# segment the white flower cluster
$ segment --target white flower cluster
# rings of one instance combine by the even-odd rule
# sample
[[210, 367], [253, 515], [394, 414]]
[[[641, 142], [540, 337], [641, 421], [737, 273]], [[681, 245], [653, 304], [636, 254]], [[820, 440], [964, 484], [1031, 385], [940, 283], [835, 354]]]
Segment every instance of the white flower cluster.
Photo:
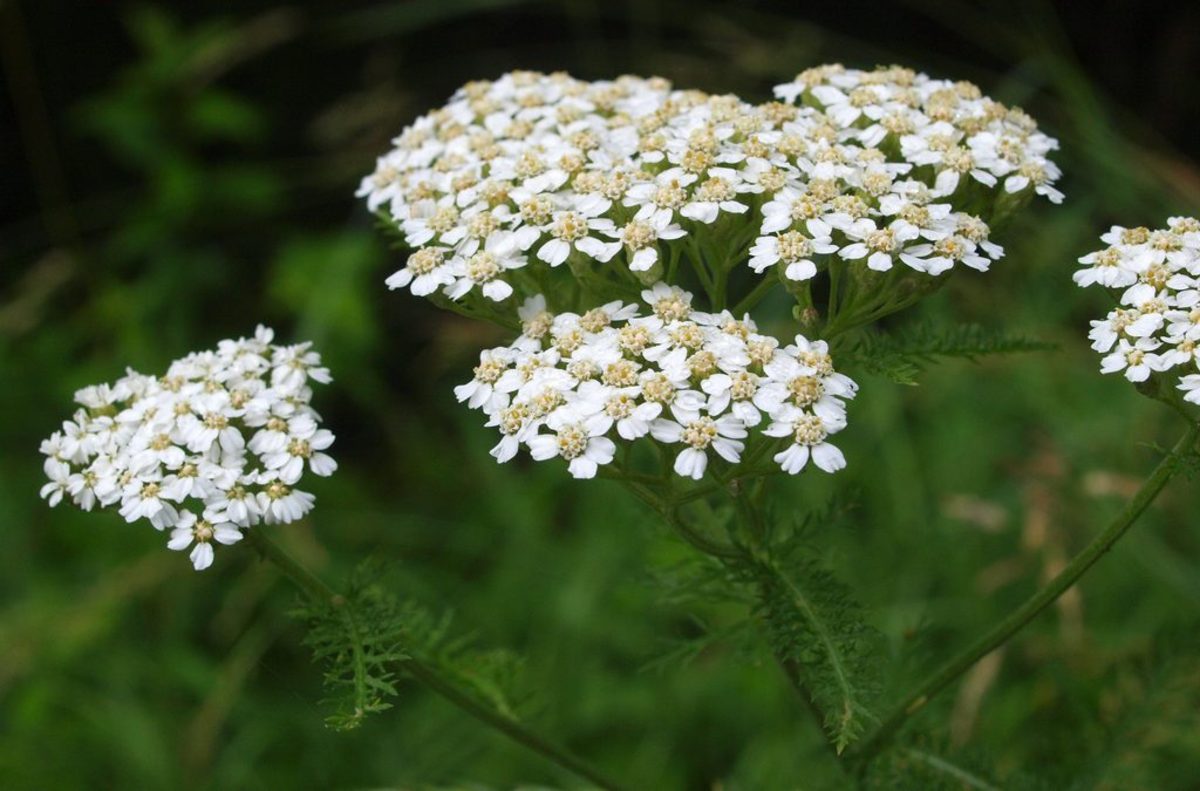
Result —
[[260, 326], [253, 338], [222, 341], [216, 350], [194, 353], [172, 363], [164, 376], [156, 378], [131, 371], [114, 383], [87, 387], [74, 395], [81, 408], [40, 446], [49, 481], [40, 491], [52, 507], [67, 497], [82, 510], [115, 505], [128, 523], [144, 519], [158, 530], [170, 530], [168, 546], [175, 551], [193, 547], [189, 557], [198, 571], [213, 563], [213, 542], [231, 544], [241, 540], [243, 530], [259, 523], [290, 523], [303, 517], [313, 506], [314, 495], [295, 488], [306, 469], [319, 477], [331, 475], [338, 465], [324, 452], [335, 439], [309, 404], [312, 394], [309, 382], [329, 383], [330, 375], [308, 343], [289, 346], [273, 345], [273, 331]]
[[511, 345], [483, 351], [472, 381], [456, 388], [457, 398], [484, 412], [503, 437], [491, 452], [500, 463], [511, 459], [524, 444], [536, 461], [562, 456], [575, 478], [591, 478], [615, 457], [615, 438], [631, 442], [647, 435], [668, 446], [682, 446], [673, 461], [676, 474], [693, 479], [703, 478], [711, 452], [732, 464], [740, 461], [749, 429], [763, 424], [766, 437], [787, 439], [773, 458], [788, 474], [800, 473], [810, 458], [817, 467], [831, 473], [845, 466], [843, 454], [827, 440], [846, 425], [844, 399], [853, 398], [858, 388], [851, 379], [835, 371], [826, 343], [797, 336], [794, 344], [781, 348], [777, 339], [759, 334], [749, 317], [696, 312], [691, 306], [692, 294], [659, 282], [641, 294], [650, 311], [643, 315], [638, 305], [613, 302], [583, 313], [549, 313], [541, 295], [527, 300], [520, 310], [524, 333]]
[[[1103, 321], [1092, 321], [1089, 335], [1094, 350], [1105, 354], [1100, 367], [1103, 373], [1123, 372], [1129, 382], [1145, 382], [1153, 372], [1164, 372], [1182, 366], [1185, 371], [1196, 371], [1200, 344], [1200, 221], [1193, 218], [1171, 217], [1167, 229], [1127, 228], [1115, 226], [1100, 238], [1109, 246], [1078, 259], [1085, 267], [1075, 272], [1074, 281], [1081, 286], [1099, 285], [1119, 291], [1119, 307], [1111, 311]], [[1200, 374], [1190, 373], [1181, 376], [1178, 385], [1187, 401], [1200, 404]]]
[[[1058, 143], [1038, 131], [1031, 117], [984, 97], [969, 83], [942, 81], [896, 67], [867, 72], [825, 65], [775, 89], [781, 100], [754, 106], [734, 96], [673, 89], [664, 79], [627, 77], [589, 83], [561, 74], [518, 72], [464, 86], [441, 108], [420, 118], [400, 135], [357, 192], [373, 211], [386, 209], [414, 249], [405, 266], [388, 278], [389, 287], [459, 299], [475, 291], [492, 300], [505, 300], [518, 288], [533, 294], [543, 274], [520, 271], [533, 264], [554, 268], [568, 261], [654, 282], [668, 246], [689, 235], [694, 241], [744, 239], [731, 256], [761, 272], [777, 264], [790, 280], [811, 279], [833, 254], [884, 271], [898, 261], [918, 271], [939, 275], [959, 263], [982, 270], [1003, 253], [980, 214], [991, 215], [1006, 198], [1014, 204], [1032, 192], [1061, 200], [1053, 185], [1060, 171], [1045, 157]], [[725, 221], [744, 215], [744, 233]]]

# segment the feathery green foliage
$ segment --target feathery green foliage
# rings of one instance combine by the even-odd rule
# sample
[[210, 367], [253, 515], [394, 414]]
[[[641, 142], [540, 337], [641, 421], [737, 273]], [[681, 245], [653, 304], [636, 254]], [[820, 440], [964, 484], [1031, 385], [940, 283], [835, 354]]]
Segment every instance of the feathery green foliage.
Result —
[[334, 730], [350, 730], [358, 727], [368, 715], [384, 711], [392, 706], [386, 699], [396, 696], [396, 665], [409, 657], [404, 647], [405, 627], [409, 613], [379, 585], [380, 565], [366, 561], [354, 571], [345, 594], [329, 600], [307, 600], [293, 610], [293, 616], [306, 620], [309, 628], [304, 641], [312, 649], [314, 661], [325, 663], [324, 681], [328, 696], [321, 702], [334, 709], [325, 722]]
[[451, 630], [452, 616], [449, 612], [436, 617], [417, 603], [408, 602], [405, 606], [405, 640], [411, 654], [436, 672], [507, 718], [516, 720], [521, 703], [529, 697], [522, 688], [522, 659], [510, 650], [478, 647], [472, 634], [454, 635]]
[[963, 359], [975, 361], [984, 356], [1054, 350], [1055, 344], [1020, 335], [1009, 335], [974, 324], [966, 324], [945, 328], [922, 322], [892, 333], [865, 331], [847, 351], [839, 356], [852, 366], [904, 385], [915, 385], [925, 367], [941, 359]]
[[820, 713], [828, 736], [839, 754], [855, 741], [875, 719], [869, 707], [879, 688], [878, 658], [881, 653], [881, 635], [866, 622], [863, 609], [846, 586], [826, 568], [818, 546], [808, 538], [817, 527], [827, 528], [838, 522], [845, 510], [838, 500], [827, 508], [803, 516], [788, 533], [775, 529], [773, 542], [766, 550], [748, 552], [743, 559], [729, 562], [732, 573], [756, 593], [755, 613], [760, 617], [774, 655], [788, 673], [792, 675]]
[[1167, 657], [1148, 670], [1124, 674], [1119, 687], [1123, 693], [1119, 698], [1107, 701], [1109, 710], [1116, 713], [1106, 743], [1094, 756], [1094, 762], [1082, 775], [1087, 788], [1112, 790], [1130, 788], [1177, 789], [1194, 788], [1200, 767], [1200, 683], [1200, 664], [1192, 656]]
[[334, 730], [350, 730], [358, 727], [367, 716], [391, 707], [387, 699], [397, 695], [397, 683], [408, 660], [417, 659], [507, 718], [516, 719], [521, 661], [509, 651], [475, 648], [472, 636], [451, 635], [451, 614], [435, 615], [415, 601], [399, 598], [383, 584], [384, 564], [369, 560], [359, 565], [351, 576], [346, 595], [299, 606], [292, 614], [306, 620], [310, 626], [304, 642], [312, 648], [314, 660], [326, 663], [325, 684], [329, 696], [321, 702], [335, 710], [325, 721]]

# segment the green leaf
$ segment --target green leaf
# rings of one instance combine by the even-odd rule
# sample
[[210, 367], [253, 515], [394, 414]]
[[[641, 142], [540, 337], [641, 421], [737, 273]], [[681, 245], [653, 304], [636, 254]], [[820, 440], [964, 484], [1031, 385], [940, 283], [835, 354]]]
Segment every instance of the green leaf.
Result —
[[475, 648], [471, 637], [450, 636], [450, 614], [436, 616], [416, 602], [400, 599], [382, 585], [383, 564], [369, 560], [359, 565], [351, 577], [347, 593], [330, 602], [306, 603], [292, 612], [310, 624], [304, 643], [312, 648], [314, 660], [326, 664], [324, 677], [327, 696], [321, 703], [334, 710], [325, 722], [336, 731], [358, 728], [368, 716], [391, 708], [390, 698], [397, 696], [397, 681], [404, 673], [405, 660], [415, 659], [506, 717], [516, 719], [517, 686], [521, 662], [508, 651]]
[[357, 728], [368, 715], [386, 710], [392, 705], [386, 700], [396, 695], [396, 664], [408, 658], [403, 639], [407, 617], [403, 608], [377, 584], [378, 566], [364, 564], [352, 575], [347, 594], [332, 601], [306, 602], [291, 613], [307, 621], [310, 629], [303, 642], [312, 648], [314, 661], [326, 664], [324, 679], [328, 696], [322, 703], [333, 708], [333, 713], [326, 718], [327, 724], [337, 731]]
[[761, 618], [775, 656], [808, 694], [822, 717], [828, 736], [839, 753], [860, 737], [867, 726], [877, 720], [868, 707], [878, 692], [879, 657], [882, 653], [882, 636], [866, 622], [863, 609], [846, 586], [825, 567], [818, 548], [806, 535], [818, 526], [825, 528], [838, 519], [840, 506], [836, 503], [828, 509], [807, 515], [771, 554], [753, 553], [729, 564], [737, 576], [756, 591], [756, 614]]
[[1054, 350], [1055, 344], [1020, 335], [1009, 335], [973, 324], [966, 324], [942, 329], [926, 323], [892, 333], [870, 331], [863, 334], [839, 359], [868, 372], [905, 385], [916, 385], [918, 376], [928, 365], [943, 359], [963, 359], [974, 361], [986, 356]]

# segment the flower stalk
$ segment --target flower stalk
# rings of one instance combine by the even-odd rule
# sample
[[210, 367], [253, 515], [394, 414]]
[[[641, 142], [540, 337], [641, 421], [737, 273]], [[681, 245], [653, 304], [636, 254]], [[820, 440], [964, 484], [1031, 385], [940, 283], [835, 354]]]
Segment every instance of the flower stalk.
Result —
[[[839, 648], [806, 597], [771, 556], [763, 503], [766, 481], [759, 477], [747, 486], [745, 475], [735, 475], [711, 487], [702, 487], [689, 494], [698, 494], [702, 497], [717, 491], [725, 491], [735, 502], [737, 517], [728, 526], [729, 542], [704, 535], [689, 525], [679, 512], [682, 502], [698, 498], [673, 496], [670, 491], [636, 483], [617, 471], [608, 477], [620, 481], [662, 518], [675, 534], [698, 551], [713, 558], [732, 574], [755, 589], [755, 597], [764, 609], [769, 609], [773, 592], [781, 592], [787, 606], [810, 627], [824, 654], [830, 657], [830, 670], [841, 693], [842, 707], [831, 714], [818, 704], [817, 696], [806, 680], [798, 661], [775, 640], [770, 640], [773, 658], [823, 734], [828, 730], [831, 736], [823, 740], [835, 758], [840, 757], [848, 743], [848, 734], [863, 711], [855, 703], [855, 696], [848, 673], [839, 656]], [[756, 459], [772, 446], [765, 443], [751, 452]], [[771, 623], [768, 615], [763, 626], [770, 638]]]
[[1121, 511], [1057, 576], [991, 629], [936, 670], [906, 696], [885, 716], [877, 729], [855, 747], [847, 756], [853, 762], [864, 763], [879, 753], [911, 718], [925, 707], [932, 698], [963, 675], [981, 659], [1004, 644], [1077, 582], [1125, 533], [1156, 498], [1178, 470], [1178, 457], [1194, 449], [1200, 432], [1200, 425], [1192, 424], [1171, 451], [1159, 464]]
[[[552, 763], [606, 791], [623, 791], [623, 787], [608, 778], [578, 758], [515, 721], [492, 709], [479, 703], [441, 675], [437, 670], [417, 658], [409, 656], [399, 662], [400, 670], [420, 684], [482, 723], [502, 733], [513, 741], [533, 751]], [[334, 607], [345, 606], [347, 600], [323, 580], [297, 561], [261, 530], [251, 530], [246, 533], [247, 544], [253, 547], [262, 559], [269, 562], [311, 599], [325, 602]]]

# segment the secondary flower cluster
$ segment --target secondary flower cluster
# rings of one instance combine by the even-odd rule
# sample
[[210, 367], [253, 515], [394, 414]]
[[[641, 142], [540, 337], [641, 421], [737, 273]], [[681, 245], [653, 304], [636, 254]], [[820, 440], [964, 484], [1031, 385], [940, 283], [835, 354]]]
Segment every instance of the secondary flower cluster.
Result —
[[537, 292], [547, 270], [568, 263], [620, 278], [655, 282], [681, 245], [719, 246], [728, 267], [746, 261], [758, 273], [778, 264], [783, 277], [799, 282], [844, 259], [883, 272], [897, 263], [936, 276], [960, 263], [983, 271], [1004, 252], [990, 240], [988, 221], [1036, 193], [1058, 202], [1058, 168], [1045, 157], [1058, 143], [1038, 131], [1030, 116], [984, 97], [974, 84], [936, 80], [896, 66], [867, 72], [823, 65], [775, 89], [780, 100], [755, 106], [734, 96], [673, 89], [665, 79], [629, 77], [587, 83], [562, 74], [514, 73], [464, 86], [443, 106], [406, 127], [357, 192], [373, 210], [387, 211], [414, 250], [404, 266], [387, 280], [390, 287], [460, 299], [474, 292], [496, 301]]
[[1115, 226], [1100, 238], [1109, 246], [1078, 259], [1086, 266], [1074, 273], [1074, 281], [1081, 286], [1099, 285], [1119, 291], [1120, 307], [1111, 311], [1103, 321], [1091, 321], [1092, 349], [1105, 354], [1100, 365], [1103, 373], [1122, 372], [1130, 382], [1144, 382], [1155, 372], [1163, 372], [1181, 367], [1185, 373], [1177, 382], [1185, 400], [1200, 404], [1200, 374], [1196, 374], [1200, 339], [1200, 220], [1173, 216], [1165, 229], [1127, 228]]
[[305, 469], [320, 477], [332, 474], [338, 465], [325, 452], [335, 437], [320, 426], [320, 417], [309, 405], [312, 394], [309, 382], [329, 383], [330, 375], [308, 343], [289, 346], [273, 345], [273, 331], [259, 326], [254, 337], [222, 341], [216, 350], [194, 353], [172, 363], [164, 376], [152, 377], [131, 371], [114, 383], [87, 387], [74, 395], [80, 409], [40, 446], [49, 482], [40, 491], [53, 507], [66, 498], [82, 509], [116, 507], [128, 523], [145, 520], [158, 530], [170, 530], [168, 546], [175, 551], [193, 547], [189, 557], [198, 571], [213, 563], [213, 542], [231, 544], [241, 540], [243, 530], [259, 523], [288, 523], [300, 519], [313, 507], [314, 496], [297, 488]]
[[524, 331], [512, 345], [483, 351], [472, 381], [456, 388], [457, 399], [483, 411], [502, 437], [491, 453], [499, 462], [509, 461], [523, 444], [535, 460], [563, 457], [575, 478], [594, 478], [599, 466], [613, 462], [617, 439], [631, 442], [647, 435], [668, 446], [679, 448], [672, 465], [679, 476], [702, 479], [712, 453], [732, 464], [740, 462], [750, 428], [761, 426], [766, 437], [787, 438], [773, 458], [786, 473], [800, 473], [810, 458], [817, 467], [831, 473], [845, 466], [844, 456], [827, 439], [846, 425], [844, 400], [855, 397], [856, 383], [835, 370], [825, 342], [796, 337], [793, 345], [782, 348], [775, 338], [759, 334], [749, 317], [698, 312], [691, 308], [692, 294], [659, 282], [641, 294], [650, 311], [644, 314], [639, 305], [613, 302], [583, 313], [550, 313], [542, 296], [532, 297], [519, 309]]

